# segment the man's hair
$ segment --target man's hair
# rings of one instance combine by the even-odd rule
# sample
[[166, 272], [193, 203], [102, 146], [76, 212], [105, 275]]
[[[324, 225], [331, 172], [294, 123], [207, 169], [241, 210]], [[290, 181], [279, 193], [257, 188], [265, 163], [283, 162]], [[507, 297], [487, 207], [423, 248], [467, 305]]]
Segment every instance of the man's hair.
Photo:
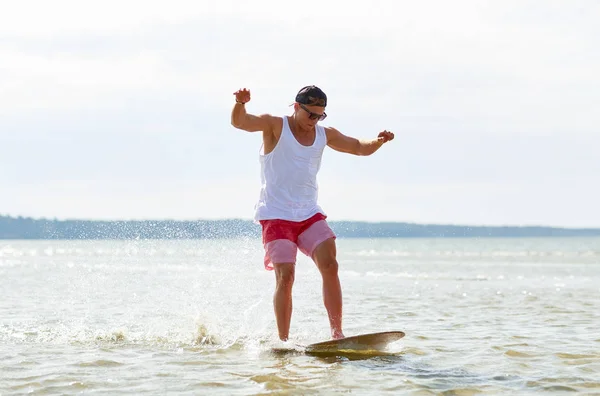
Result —
[[327, 103], [327, 97], [325, 93], [319, 88], [313, 85], [303, 87], [297, 94], [295, 101], [302, 104], [313, 106], [317, 106], [326, 107]]

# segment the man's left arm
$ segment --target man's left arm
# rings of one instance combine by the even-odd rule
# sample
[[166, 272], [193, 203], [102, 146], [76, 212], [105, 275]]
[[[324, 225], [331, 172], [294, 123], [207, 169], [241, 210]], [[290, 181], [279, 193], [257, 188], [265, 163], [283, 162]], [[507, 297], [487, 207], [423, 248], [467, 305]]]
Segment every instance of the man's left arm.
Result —
[[362, 156], [367, 156], [372, 154], [378, 150], [383, 144], [394, 139], [394, 134], [386, 130], [380, 133], [376, 139], [368, 140], [357, 139], [343, 134], [335, 128], [328, 127], [326, 128], [327, 142], [328, 146], [337, 151]]

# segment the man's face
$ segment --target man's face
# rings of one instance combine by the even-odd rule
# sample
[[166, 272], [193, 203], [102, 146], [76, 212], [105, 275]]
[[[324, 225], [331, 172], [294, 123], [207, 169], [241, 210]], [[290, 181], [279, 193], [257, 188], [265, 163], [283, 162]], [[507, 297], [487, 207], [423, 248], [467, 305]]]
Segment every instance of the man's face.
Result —
[[297, 119], [298, 122], [307, 127], [314, 127], [318, 122], [326, 117], [325, 107], [319, 106], [303, 105], [305, 104], [296, 103]]

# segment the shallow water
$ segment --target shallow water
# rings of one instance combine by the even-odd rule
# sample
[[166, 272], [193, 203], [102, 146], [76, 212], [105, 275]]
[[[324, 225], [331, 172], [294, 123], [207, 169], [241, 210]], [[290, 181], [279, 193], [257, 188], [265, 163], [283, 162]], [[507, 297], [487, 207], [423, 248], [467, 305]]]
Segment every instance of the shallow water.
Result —
[[[600, 238], [515, 239], [338, 239], [338, 254], [344, 298], [345, 335], [401, 329], [407, 336], [393, 345], [390, 356], [359, 359], [310, 357], [300, 353], [273, 354], [271, 348], [278, 345], [272, 308], [273, 274], [264, 270], [259, 239], [181, 241], [0, 241], [0, 395], [92, 393], [119, 394], [259, 394], [291, 391], [302, 394], [339, 393], [376, 394], [510, 394], [567, 393], [600, 394]], [[329, 330], [322, 302], [319, 273], [307, 257], [298, 256], [291, 335], [293, 342], [303, 344], [329, 339]]]

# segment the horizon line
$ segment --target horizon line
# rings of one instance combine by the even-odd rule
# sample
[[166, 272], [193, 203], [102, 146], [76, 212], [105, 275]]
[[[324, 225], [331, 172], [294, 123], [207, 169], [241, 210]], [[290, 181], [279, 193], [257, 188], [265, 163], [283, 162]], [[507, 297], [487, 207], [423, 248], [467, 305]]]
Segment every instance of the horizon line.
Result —
[[[395, 220], [361, 220], [339, 219], [335, 220], [328, 218], [328, 223], [343, 223], [382, 224], [401, 224], [427, 226], [461, 227], [486, 228], [547, 228], [558, 229], [581, 230], [600, 230], [600, 225], [596, 226], [575, 226], [553, 225], [529, 224], [513, 224], [495, 225], [482, 223], [478, 224], [460, 223], [440, 223], [407, 221]], [[177, 223], [202, 221], [205, 222], [232, 221], [255, 222], [253, 218], [232, 217], [214, 218], [190, 218], [186, 219], [168, 218], [140, 218], [120, 219], [116, 218], [110, 219], [80, 218], [76, 217], [67, 218], [47, 217], [41, 216], [39, 217], [29, 216], [4, 214], [0, 213], [0, 218], [25, 219], [37, 221], [48, 221], [71, 222], [75, 221], [88, 222], [112, 222], [116, 223], [121, 222], [173, 222]]]

